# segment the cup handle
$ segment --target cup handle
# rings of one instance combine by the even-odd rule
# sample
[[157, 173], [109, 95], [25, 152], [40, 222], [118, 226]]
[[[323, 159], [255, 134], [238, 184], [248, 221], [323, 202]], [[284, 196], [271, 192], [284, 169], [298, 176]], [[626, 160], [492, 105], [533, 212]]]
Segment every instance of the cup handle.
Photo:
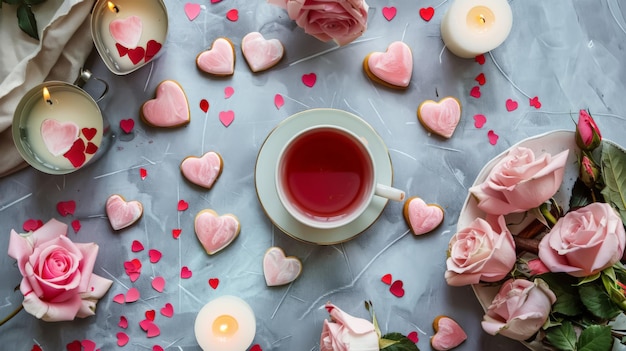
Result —
[[380, 184], [376, 184], [375, 195], [396, 201], [404, 201], [405, 197], [406, 197], [405, 192], [399, 189], [391, 187], [386, 185]]
[[109, 87], [108, 83], [102, 79], [93, 76], [93, 74], [87, 69], [81, 67], [79, 75], [73, 84], [82, 88], [90, 79], [94, 79], [100, 81], [104, 86], [104, 90], [99, 97], [94, 100], [99, 103], [104, 97], [108, 93]]

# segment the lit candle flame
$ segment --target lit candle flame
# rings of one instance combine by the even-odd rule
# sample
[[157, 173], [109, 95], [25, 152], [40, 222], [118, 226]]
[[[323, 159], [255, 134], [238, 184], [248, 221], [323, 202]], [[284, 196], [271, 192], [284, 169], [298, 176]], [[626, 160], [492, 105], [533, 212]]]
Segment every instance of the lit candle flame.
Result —
[[110, 0], [109, 2], [108, 0], [107, 5], [110, 11], [117, 13], [119, 12], [119, 8], [113, 3]]
[[43, 90], [43, 98], [45, 102], [51, 105], [52, 105], [52, 103], [51, 96], [47, 87], [44, 87]]

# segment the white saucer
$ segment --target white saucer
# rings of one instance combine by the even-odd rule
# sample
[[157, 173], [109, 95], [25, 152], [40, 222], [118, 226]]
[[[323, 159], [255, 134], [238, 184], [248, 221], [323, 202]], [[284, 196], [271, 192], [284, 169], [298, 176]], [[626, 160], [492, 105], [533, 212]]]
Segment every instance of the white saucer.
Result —
[[318, 229], [307, 226], [293, 219], [281, 204], [276, 191], [274, 180], [278, 153], [287, 141], [296, 133], [301, 130], [315, 125], [328, 124], [343, 127], [366, 139], [374, 159], [377, 175], [377, 182], [386, 185], [392, 186], [393, 174], [390, 156], [384, 142], [372, 127], [362, 119], [345, 111], [333, 109], [311, 109], [292, 115], [276, 126], [263, 143], [258, 154], [255, 169], [255, 184], [258, 198], [264, 210], [274, 225], [291, 237], [305, 242], [323, 245], [329, 245], [343, 242], [351, 239], [365, 230], [377, 220], [389, 200], [375, 196], [370, 205], [362, 215], [352, 222], [344, 227], [332, 229]]

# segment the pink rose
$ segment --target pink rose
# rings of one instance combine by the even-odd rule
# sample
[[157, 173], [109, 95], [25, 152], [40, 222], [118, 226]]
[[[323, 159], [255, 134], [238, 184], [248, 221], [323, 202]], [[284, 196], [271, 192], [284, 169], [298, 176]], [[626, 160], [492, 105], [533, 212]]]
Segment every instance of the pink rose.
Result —
[[528, 339], [539, 330], [546, 321], [549, 316], [552, 304], [556, 301], [556, 296], [549, 288], [547, 284], [541, 279], [536, 279], [532, 282], [524, 279], [510, 279], [502, 285], [500, 290], [493, 300], [487, 311], [481, 324], [484, 330], [488, 333], [492, 335], [500, 334], [509, 338], [522, 341]]
[[320, 351], [379, 351], [379, 339], [374, 325], [369, 321], [349, 315], [330, 303], [325, 306], [330, 315], [331, 320], [324, 320], [320, 343]]
[[337, 44], [342, 45], [348, 44], [363, 34], [367, 27], [368, 7], [367, 3], [363, 0], [268, 0], [268, 3], [276, 5], [286, 9], [290, 18], [296, 21], [297, 25], [304, 29], [306, 33], [311, 35], [322, 41], [327, 41], [334, 40]]
[[484, 182], [469, 189], [470, 193], [477, 199], [479, 208], [488, 214], [501, 215], [525, 211], [537, 207], [552, 197], [557, 191], [561, 185], [569, 150], [565, 150], [553, 157], [549, 154], [544, 154], [537, 159], [532, 150], [524, 147], [517, 147], [512, 150], [494, 166]]
[[456, 233], [449, 242], [448, 257], [446, 261], [447, 269], [445, 273], [445, 278], [448, 284], [454, 286], [460, 286], [479, 283], [480, 281], [493, 282], [503, 279], [513, 267], [516, 261], [515, 243], [512, 235], [505, 225], [504, 216], [498, 216], [495, 229], [487, 221], [481, 218], [477, 218], [465, 228]]
[[618, 214], [609, 204], [596, 202], [568, 213], [559, 219], [547, 235], [543, 237], [539, 245], [539, 257], [546, 266], [553, 272], [564, 272], [576, 277], [585, 277], [599, 272], [611, 266], [620, 260], [624, 252], [626, 236], [623, 224]]
[[52, 218], [45, 225], [33, 232], [21, 235], [12, 230], [10, 235], [8, 251], [9, 256], [17, 260], [17, 265], [23, 277], [20, 286], [20, 290], [24, 296], [23, 306], [26, 311], [36, 317], [46, 321], [61, 321], [72, 320], [76, 317], [83, 318], [95, 314], [96, 303], [110, 288], [112, 281], [96, 275], [92, 273], [98, 250], [98, 245], [94, 243], [84, 244], [74, 243], [66, 237], [68, 226]]
[[583, 110], [579, 110], [579, 116], [578, 123], [577, 123], [575, 136], [577, 145], [584, 150], [592, 150], [599, 146], [602, 140], [602, 137], [599, 129], [594, 120], [587, 111]]

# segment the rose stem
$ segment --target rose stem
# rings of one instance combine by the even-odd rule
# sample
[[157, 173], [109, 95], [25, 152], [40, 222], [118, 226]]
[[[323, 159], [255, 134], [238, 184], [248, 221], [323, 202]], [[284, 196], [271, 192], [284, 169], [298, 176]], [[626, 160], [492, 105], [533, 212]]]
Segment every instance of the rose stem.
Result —
[[2, 320], [0, 322], [0, 327], [3, 325], [11, 319], [16, 315], [23, 309], [23, 305], [21, 303], [17, 308], [6, 317]]

